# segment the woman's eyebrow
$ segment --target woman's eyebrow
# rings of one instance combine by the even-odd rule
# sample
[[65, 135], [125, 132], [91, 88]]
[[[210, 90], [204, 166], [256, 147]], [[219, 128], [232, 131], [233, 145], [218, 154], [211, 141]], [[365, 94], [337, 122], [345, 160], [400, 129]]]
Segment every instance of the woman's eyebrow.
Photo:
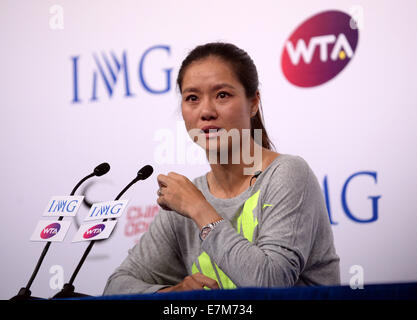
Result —
[[214, 85], [212, 88], [213, 91], [216, 91], [220, 89], [225, 88], [235, 89], [235, 87], [227, 83], [219, 83], [221, 84]]
[[[235, 87], [227, 83], [219, 83], [221, 84], [217, 84], [211, 87], [211, 91], [216, 91], [225, 88], [235, 89]], [[187, 87], [189, 88], [185, 88], [182, 92], [182, 94], [188, 93], [190, 92], [201, 93], [201, 90], [197, 88], [193, 87]]]
[[198, 89], [193, 87], [188, 87], [190, 88], [185, 88], [182, 92], [182, 94], [184, 94], [188, 92], [198, 92], [196, 93], [202, 92]]

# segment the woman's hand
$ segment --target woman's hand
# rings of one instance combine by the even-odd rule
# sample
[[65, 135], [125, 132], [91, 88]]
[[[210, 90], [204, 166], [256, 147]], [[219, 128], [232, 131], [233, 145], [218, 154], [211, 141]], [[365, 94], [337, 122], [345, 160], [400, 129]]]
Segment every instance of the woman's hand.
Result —
[[163, 288], [157, 292], [165, 292], [184, 291], [197, 290], [201, 290], [205, 287], [212, 289], [219, 289], [218, 282], [200, 273], [196, 273], [188, 276], [182, 281], [174, 286]]
[[173, 210], [187, 217], [192, 218], [193, 207], [197, 207], [206, 206], [207, 201], [203, 195], [187, 177], [173, 172], [171, 172], [166, 175], [160, 174], [157, 178], [159, 186], [157, 203], [165, 210]]
[[186, 217], [193, 219], [199, 228], [200, 229], [204, 226], [215, 221], [221, 220], [222, 218], [205, 198], [201, 191], [185, 176], [172, 172], [167, 175], [159, 174], [157, 178], [159, 186], [157, 203], [165, 210], [172, 210]]

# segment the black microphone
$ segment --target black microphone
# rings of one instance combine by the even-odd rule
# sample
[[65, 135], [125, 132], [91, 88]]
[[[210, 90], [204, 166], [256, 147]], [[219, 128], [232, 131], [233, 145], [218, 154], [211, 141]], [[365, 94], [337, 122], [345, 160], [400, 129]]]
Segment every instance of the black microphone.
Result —
[[[108, 163], [104, 162], [94, 168], [93, 172], [89, 175], [88, 175], [79, 181], [77, 185], [75, 186], [70, 195], [74, 195], [79, 186], [88, 179], [95, 176], [101, 176], [105, 174], [110, 170], [110, 166]], [[59, 221], [63, 219], [63, 217], [59, 217]]]
[[102, 163], [95, 168], [93, 172], [94, 172], [95, 176], [101, 176], [107, 173], [110, 169], [110, 165], [107, 163]]
[[[20, 289], [17, 295], [11, 298], [10, 300], [14, 301], [27, 300], [40, 299], [42, 298], [32, 297], [31, 294], [30, 288], [35, 278], [46, 255], [51, 244], [51, 241], [48, 241], [43, 250], [32, 274], [26, 286]], [[86, 176], [78, 182], [71, 192], [70, 196], [73, 196], [80, 185], [88, 179], [95, 176], [101, 176], [107, 173], [110, 169], [110, 165], [107, 163], [103, 163], [94, 168], [92, 173]], [[60, 216], [57, 221], [62, 221], [64, 216]]]
[[[63, 289], [51, 298], [54, 299], [59, 298], [82, 297], [90, 296], [85, 294], [74, 292], [75, 288], [73, 284], [77, 275], [93, 246], [95, 242], [100, 240], [92, 240], [89, 244], [79, 262], [70, 279], [69, 283], [64, 284]], [[153, 172], [153, 166], [147, 165], [140, 169], [135, 178], [116, 196], [115, 201], [119, 200], [124, 193], [134, 184], [139, 181], [147, 179]], [[107, 221], [109, 219], [103, 219], [103, 222]], [[116, 218], [112, 218], [113, 221]]]
[[149, 165], [146, 165], [138, 171], [136, 179], [140, 180], [144, 180], [148, 178], [153, 172], [153, 167]]
[[249, 186], [251, 186], [252, 180], [252, 179], [257, 178], [258, 178], [259, 175], [263, 173], [261, 172], [263, 171], [259, 170], [258, 171], [257, 170], [251, 178], [250, 181]]
[[153, 172], [153, 167], [149, 165], [146, 165], [139, 170], [136, 177], [119, 193], [115, 199], [115, 201], [119, 200], [120, 198], [132, 185], [141, 180], [144, 180], [148, 178]]

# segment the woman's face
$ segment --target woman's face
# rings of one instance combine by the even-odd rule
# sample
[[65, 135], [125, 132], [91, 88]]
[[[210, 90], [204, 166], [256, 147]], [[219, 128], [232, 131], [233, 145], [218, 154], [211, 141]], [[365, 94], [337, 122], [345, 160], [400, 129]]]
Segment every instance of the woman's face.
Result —
[[[211, 148], [215, 147], [216, 149], [220, 147], [220, 136], [237, 132], [242, 138], [242, 129], [250, 129], [250, 118], [256, 114], [259, 100], [257, 95], [251, 99], [246, 98], [245, 90], [243, 86], [235, 75], [230, 64], [217, 57], [209, 57], [195, 61], [188, 66], [183, 77], [182, 88], [182, 114], [188, 132], [193, 131], [192, 137], [196, 137], [195, 132], [199, 134], [197, 143], [208, 151]], [[226, 140], [226, 147], [230, 147]]]

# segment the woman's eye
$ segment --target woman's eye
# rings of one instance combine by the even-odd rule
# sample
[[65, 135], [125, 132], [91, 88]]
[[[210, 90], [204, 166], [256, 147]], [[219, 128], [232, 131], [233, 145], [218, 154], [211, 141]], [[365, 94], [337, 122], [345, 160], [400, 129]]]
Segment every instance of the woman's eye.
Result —
[[186, 101], [197, 101], [197, 96], [195, 95], [190, 95], [186, 97], [185, 100]]
[[219, 92], [217, 96], [222, 99], [223, 99], [230, 96], [227, 92]]

